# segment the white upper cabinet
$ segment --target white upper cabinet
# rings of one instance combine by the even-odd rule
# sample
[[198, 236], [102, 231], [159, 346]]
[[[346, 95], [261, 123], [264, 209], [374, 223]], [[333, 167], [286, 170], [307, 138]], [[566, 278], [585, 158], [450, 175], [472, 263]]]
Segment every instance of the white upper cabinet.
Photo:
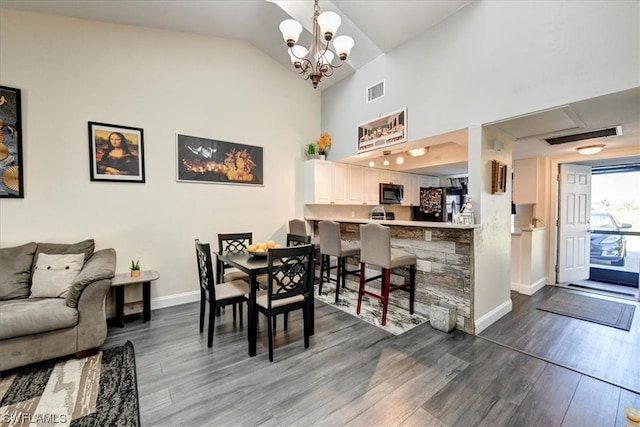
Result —
[[372, 168], [364, 168], [364, 177], [363, 198], [364, 204], [369, 205], [379, 205], [379, 170]]
[[426, 176], [419, 176], [419, 188], [438, 187], [440, 187], [440, 178], [438, 177]]
[[348, 204], [363, 204], [364, 188], [364, 168], [359, 166], [349, 165], [347, 173], [348, 175], [348, 187], [347, 200]]
[[305, 204], [328, 204], [331, 202], [332, 186], [332, 164], [330, 161], [316, 160], [308, 160], [304, 162], [304, 181], [305, 189], [304, 196]]
[[338, 204], [347, 204], [348, 184], [348, 165], [346, 164], [332, 162], [332, 171], [331, 180], [332, 186], [331, 203]]

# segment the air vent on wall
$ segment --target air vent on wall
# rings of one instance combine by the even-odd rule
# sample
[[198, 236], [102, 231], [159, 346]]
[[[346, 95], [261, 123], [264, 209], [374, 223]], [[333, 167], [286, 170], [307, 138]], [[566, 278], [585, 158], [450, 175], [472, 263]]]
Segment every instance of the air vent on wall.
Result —
[[384, 80], [371, 86], [367, 88], [367, 103], [369, 103], [384, 96], [385, 94], [385, 82]]
[[621, 126], [614, 127], [588, 132], [563, 136], [545, 139], [545, 141], [551, 145], [555, 145], [584, 140], [604, 137], [621, 135], [622, 131]]

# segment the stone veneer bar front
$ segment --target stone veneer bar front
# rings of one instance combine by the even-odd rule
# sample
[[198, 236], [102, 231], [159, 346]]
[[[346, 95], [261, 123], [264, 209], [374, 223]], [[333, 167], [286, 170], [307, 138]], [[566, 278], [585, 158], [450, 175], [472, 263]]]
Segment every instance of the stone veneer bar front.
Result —
[[[445, 223], [416, 221], [370, 220], [347, 218], [327, 218], [305, 217], [311, 224], [314, 235], [318, 235], [318, 223], [322, 220], [332, 220], [340, 223], [343, 240], [360, 241], [359, 224], [375, 222], [390, 227], [392, 247], [415, 254], [417, 258], [416, 271], [416, 290], [414, 310], [418, 313], [428, 318], [431, 304], [440, 301], [445, 301], [456, 306], [457, 310], [456, 328], [465, 332], [473, 334], [473, 315], [474, 273], [473, 265], [474, 231], [479, 225], [461, 225]], [[393, 292], [390, 298], [391, 304], [408, 310], [408, 294], [404, 292]], [[347, 287], [357, 290], [359, 285], [357, 276], [347, 275]], [[359, 260], [355, 257], [347, 259], [348, 269], [359, 269]], [[379, 273], [379, 269], [367, 266], [366, 274], [367, 278]], [[392, 282], [399, 283], [403, 279], [398, 275], [392, 275]], [[367, 286], [379, 286], [379, 281], [370, 282]], [[408, 278], [407, 270], [404, 276]]]

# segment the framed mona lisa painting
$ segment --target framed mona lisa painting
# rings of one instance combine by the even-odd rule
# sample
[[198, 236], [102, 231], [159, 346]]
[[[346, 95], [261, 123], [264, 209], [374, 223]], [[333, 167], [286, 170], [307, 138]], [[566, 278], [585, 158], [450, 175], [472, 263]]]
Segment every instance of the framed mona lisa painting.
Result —
[[143, 129], [125, 126], [94, 122], [89, 122], [90, 175], [91, 181], [109, 181], [145, 183], [143, 136]]

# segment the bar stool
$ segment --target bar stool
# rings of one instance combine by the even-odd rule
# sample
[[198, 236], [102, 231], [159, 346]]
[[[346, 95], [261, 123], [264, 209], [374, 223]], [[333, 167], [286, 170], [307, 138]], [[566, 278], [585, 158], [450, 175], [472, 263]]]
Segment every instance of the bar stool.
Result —
[[[409, 292], [410, 296], [409, 305], [410, 314], [414, 313], [416, 255], [391, 247], [390, 228], [376, 223], [360, 225], [361, 256], [360, 261], [360, 282], [356, 313], [360, 314], [362, 298], [364, 294], [382, 301], [383, 308], [381, 324], [385, 326], [390, 292], [402, 289]], [[391, 269], [408, 266], [410, 275], [409, 281], [402, 284], [396, 285], [390, 283]], [[377, 294], [365, 289], [365, 283], [382, 278], [381, 287], [381, 293]], [[365, 280], [365, 264], [381, 267], [381, 274]]]
[[[333, 221], [320, 221], [319, 225], [320, 245], [320, 252], [321, 258], [320, 263], [321, 269], [320, 273], [319, 294], [321, 294], [323, 282], [326, 278], [327, 282], [335, 281], [336, 285], [336, 295], [335, 302], [338, 303], [339, 299], [340, 286], [345, 287], [346, 274], [352, 274], [357, 275], [361, 272], [358, 270], [347, 271], [345, 267], [345, 258], [351, 256], [356, 256], [360, 254], [360, 245], [356, 242], [346, 242], [341, 239], [340, 224]], [[332, 256], [337, 257], [337, 265], [332, 267], [330, 261]], [[331, 269], [336, 269], [336, 279], [331, 278], [330, 273]]]

